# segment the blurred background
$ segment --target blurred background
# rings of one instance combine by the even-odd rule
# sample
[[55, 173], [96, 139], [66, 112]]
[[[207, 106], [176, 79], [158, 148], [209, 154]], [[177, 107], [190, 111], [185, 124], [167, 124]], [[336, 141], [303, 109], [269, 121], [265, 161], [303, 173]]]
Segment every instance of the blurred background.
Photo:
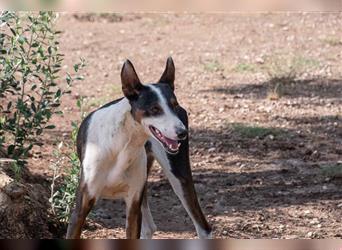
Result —
[[121, 1], [116, 1], [104, 0], [100, 1], [84, 0], [86, 1], [78, 0], [1, 0], [0, 4], [0, 8], [5, 9], [28, 10], [48, 10], [71, 11], [91, 11], [104, 12], [127, 11], [222, 11], [306, 11], [331, 11], [342, 10], [342, 4], [340, 0], [304, 0], [300, 1], [290, 0], [242, 0], [238, 1], [230, 0], [205, 0], [165, 1], [149, 0], [139, 1], [135, 0]]
[[[156, 81], [161, 74], [167, 57], [172, 55], [176, 68], [176, 94], [180, 104], [188, 110], [190, 123], [190, 153], [195, 184], [202, 207], [214, 230], [213, 237], [221, 238], [341, 238], [342, 178], [342, 14], [338, 12], [285, 12], [193, 14], [188, 13], [68, 13], [51, 13], [52, 19], [42, 16], [39, 22], [40, 28], [51, 21], [53, 32], [50, 51], [45, 42], [33, 47], [29, 54], [38, 48], [50, 55], [61, 53], [64, 57], [58, 68], [56, 84], [64, 89], [73, 78], [69, 95], [54, 94], [54, 98], [61, 96], [59, 107], [63, 115], [53, 115], [48, 122], [54, 125], [39, 137], [42, 148], [35, 144], [26, 158], [25, 166], [16, 172], [22, 172], [19, 184], [13, 184], [17, 176], [11, 171], [5, 171], [1, 188], [6, 195], [1, 204], [10, 204], [3, 211], [12, 211], [6, 221], [7, 229], [0, 229], [0, 235], [4, 238], [64, 237], [68, 215], [71, 209], [78, 173], [78, 163], [73, 142], [80, 121], [87, 114], [102, 105], [121, 96], [120, 69], [126, 57], [132, 61], [142, 81], [147, 83]], [[158, 229], [154, 238], [196, 238], [192, 223], [159, 168], [156, 164], [149, 180], [150, 207]], [[124, 238], [124, 207], [122, 203], [102, 200], [88, 218], [82, 238]], [[14, 36], [4, 21], [2, 35], [22, 39], [25, 52], [30, 40], [29, 32], [16, 29]], [[22, 25], [31, 21], [24, 16], [36, 16], [40, 13], [18, 13]], [[4, 118], [10, 109], [6, 104], [2, 110]], [[13, 78], [20, 81], [21, 71]], [[29, 67], [37, 69], [37, 60]], [[36, 211], [26, 219], [27, 211]], [[8, 158], [8, 150], [2, 156]], [[43, 58], [38, 49], [37, 56]]]

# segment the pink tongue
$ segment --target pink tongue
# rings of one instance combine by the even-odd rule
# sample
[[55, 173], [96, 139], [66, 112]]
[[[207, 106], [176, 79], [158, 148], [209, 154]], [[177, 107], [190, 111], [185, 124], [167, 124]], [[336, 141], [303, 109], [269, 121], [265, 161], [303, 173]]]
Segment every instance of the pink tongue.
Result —
[[174, 140], [164, 137], [163, 139], [169, 144], [170, 144], [174, 147], [177, 147], [178, 143], [176, 140]]

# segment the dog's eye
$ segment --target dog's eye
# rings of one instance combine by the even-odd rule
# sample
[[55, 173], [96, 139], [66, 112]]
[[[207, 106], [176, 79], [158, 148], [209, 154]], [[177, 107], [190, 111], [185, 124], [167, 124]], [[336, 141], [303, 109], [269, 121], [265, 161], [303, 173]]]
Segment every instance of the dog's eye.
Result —
[[154, 114], [155, 115], [159, 114], [163, 111], [162, 110], [159, 106], [154, 106], [149, 109], [150, 113]]

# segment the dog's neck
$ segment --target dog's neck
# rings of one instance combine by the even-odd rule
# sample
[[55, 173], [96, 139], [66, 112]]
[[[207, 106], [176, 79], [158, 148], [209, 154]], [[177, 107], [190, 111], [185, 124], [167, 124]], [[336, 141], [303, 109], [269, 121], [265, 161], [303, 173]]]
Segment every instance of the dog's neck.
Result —
[[143, 126], [133, 118], [131, 111], [125, 113], [125, 118], [123, 122], [123, 128], [126, 133], [129, 137], [130, 143], [134, 146], [141, 147], [139, 146], [144, 146], [149, 137], [149, 136], [146, 132]]
[[[131, 112], [131, 106], [126, 98], [125, 98], [119, 103], [120, 107], [120, 114], [121, 118], [117, 128], [114, 128], [121, 130], [123, 134], [127, 135], [127, 141], [131, 146], [138, 147], [143, 147], [149, 137], [144, 128], [140, 123], [135, 120]], [[116, 117], [117, 117], [117, 115], [118, 109], [113, 107], [110, 112], [109, 116]]]

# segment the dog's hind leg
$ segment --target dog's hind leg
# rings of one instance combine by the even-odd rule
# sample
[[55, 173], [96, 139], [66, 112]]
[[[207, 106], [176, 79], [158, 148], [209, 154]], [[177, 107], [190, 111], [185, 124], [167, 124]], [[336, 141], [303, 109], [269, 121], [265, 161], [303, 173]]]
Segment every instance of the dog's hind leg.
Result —
[[[163, 169], [174, 191], [179, 198], [194, 224], [199, 238], [211, 238], [211, 228], [204, 215], [199, 204], [193, 182], [191, 168], [190, 169], [189, 151], [188, 138], [182, 142], [178, 153], [174, 155], [166, 153], [163, 147], [155, 139], [151, 139], [152, 145], [152, 150], [155, 157]], [[177, 115], [188, 128], [188, 120], [186, 111], [183, 108], [179, 108]]]
[[[153, 234], [157, 229], [156, 225], [155, 224], [149, 207], [147, 195], [147, 183], [146, 183], [143, 194], [142, 207], [141, 206], [142, 212], [142, 219], [141, 238], [144, 239], [151, 239], [153, 235]], [[154, 158], [152, 154], [151, 143], [147, 142], [145, 146], [147, 157], [147, 175], [148, 177], [149, 173], [154, 161]]]
[[66, 239], [79, 239], [80, 237], [82, 228], [84, 224], [86, 218], [88, 214], [92, 208], [94, 204], [96, 199], [95, 197], [91, 197], [88, 191], [87, 185], [82, 182], [84, 181], [81, 181], [79, 185], [78, 190], [76, 196], [76, 205], [74, 210], [72, 213], [68, 227], [66, 237]]

